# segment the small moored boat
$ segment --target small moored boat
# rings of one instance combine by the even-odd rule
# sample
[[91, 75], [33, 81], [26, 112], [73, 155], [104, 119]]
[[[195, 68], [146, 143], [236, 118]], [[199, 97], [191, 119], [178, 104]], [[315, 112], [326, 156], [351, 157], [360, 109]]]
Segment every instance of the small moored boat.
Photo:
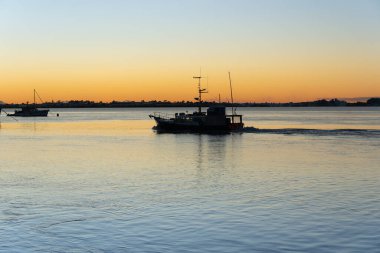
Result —
[[14, 110], [16, 111], [12, 114], [7, 114], [7, 116], [20, 117], [47, 117], [48, 115], [49, 110], [47, 109], [38, 109], [36, 105], [36, 95], [41, 99], [35, 89], [34, 91], [34, 103], [32, 104], [27, 104], [24, 106], [19, 110]]

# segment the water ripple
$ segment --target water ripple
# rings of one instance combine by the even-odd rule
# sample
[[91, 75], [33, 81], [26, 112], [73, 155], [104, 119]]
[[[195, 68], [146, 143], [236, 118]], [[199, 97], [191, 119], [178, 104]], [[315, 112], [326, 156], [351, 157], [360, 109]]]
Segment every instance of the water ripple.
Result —
[[252, 127], [245, 127], [240, 132], [246, 133], [269, 134], [297, 135], [307, 135], [330, 136], [354, 136], [371, 137], [375, 137], [380, 138], [380, 130], [364, 129], [316, 129], [294, 128], [268, 129], [264, 129]]

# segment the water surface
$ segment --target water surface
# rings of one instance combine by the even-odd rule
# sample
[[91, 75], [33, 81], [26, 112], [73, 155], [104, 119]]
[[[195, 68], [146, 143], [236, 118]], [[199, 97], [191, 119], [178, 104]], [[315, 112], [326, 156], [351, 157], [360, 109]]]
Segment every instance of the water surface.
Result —
[[17, 122], [8, 117], [1, 116], [0, 141], [0, 252], [379, 252], [380, 244], [380, 134], [380, 108], [246, 108], [238, 110], [244, 114], [247, 126], [259, 128], [260, 132], [248, 131], [226, 135], [170, 134], [158, 134], [151, 129], [154, 124], [146, 115], [156, 110], [172, 113], [179, 110], [193, 110], [171, 108], [147, 109], [53, 109], [50, 117], [37, 119], [19, 118]]

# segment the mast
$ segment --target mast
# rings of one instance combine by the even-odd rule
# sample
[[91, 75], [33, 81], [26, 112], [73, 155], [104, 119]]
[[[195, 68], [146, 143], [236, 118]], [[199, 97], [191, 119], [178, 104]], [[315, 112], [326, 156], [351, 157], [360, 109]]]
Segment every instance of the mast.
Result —
[[36, 104], [36, 90], [34, 88], [34, 107]]
[[204, 78], [200, 75], [201, 76], [194, 76], [193, 79], [198, 79], [198, 98], [194, 98], [199, 102], [198, 108], [198, 112], [201, 113], [202, 111], [202, 95], [203, 93], [207, 93], [207, 90], [206, 89], [202, 89], [201, 86], [201, 79]]
[[234, 114], [233, 103], [234, 105], [233, 96], [232, 85], [231, 76], [230, 72], [228, 72], [229, 76], [230, 89], [231, 101], [231, 105], [232, 115], [234, 115]]

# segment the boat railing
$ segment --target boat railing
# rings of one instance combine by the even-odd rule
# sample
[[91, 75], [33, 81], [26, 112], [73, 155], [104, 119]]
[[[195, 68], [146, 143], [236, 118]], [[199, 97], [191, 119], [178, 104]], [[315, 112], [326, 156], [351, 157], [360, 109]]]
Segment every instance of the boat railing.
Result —
[[175, 117], [175, 115], [171, 113], [155, 112], [153, 114], [154, 118], [155, 117], [163, 119], [171, 119]]
[[234, 114], [230, 115], [225, 115], [227, 116], [225, 117], [230, 119], [232, 123], [240, 123], [244, 122], [242, 120], [242, 115]]

